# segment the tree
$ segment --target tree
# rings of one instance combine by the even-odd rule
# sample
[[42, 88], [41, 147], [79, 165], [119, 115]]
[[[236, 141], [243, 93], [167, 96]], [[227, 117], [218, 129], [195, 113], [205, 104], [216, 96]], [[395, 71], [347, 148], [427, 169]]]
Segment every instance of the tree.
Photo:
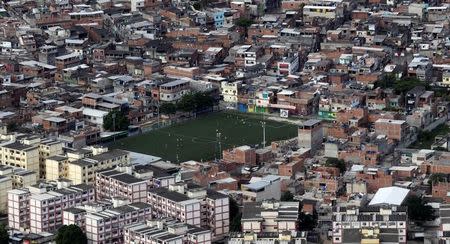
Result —
[[177, 109], [184, 112], [188, 112], [199, 111], [206, 108], [211, 107], [214, 105], [214, 101], [212, 97], [208, 94], [203, 92], [199, 92], [195, 93], [192, 93], [186, 94], [178, 101], [177, 105]]
[[294, 201], [294, 195], [289, 191], [285, 191], [281, 196], [280, 201]]
[[79, 226], [71, 224], [73, 225], [65, 225], [60, 228], [59, 229], [55, 240], [57, 244], [87, 244], [88, 242], [86, 235], [83, 232]]
[[171, 114], [175, 114], [177, 110], [177, 106], [175, 104], [171, 103], [163, 103], [160, 107], [160, 113], [168, 115]]
[[236, 25], [241, 27], [246, 28], [250, 27], [253, 23], [254, 22], [250, 19], [244, 18], [239, 18], [236, 23]]
[[407, 206], [408, 210], [408, 216], [412, 221], [416, 221], [420, 223], [424, 221], [431, 221], [435, 219], [436, 217], [434, 214], [433, 208], [425, 203], [425, 201], [421, 198], [417, 196], [413, 195], [411, 195], [406, 199], [405, 206]]
[[446, 174], [442, 173], [435, 173], [430, 176], [429, 181], [430, 182], [433, 184], [440, 183], [438, 182], [443, 182], [447, 181], [447, 177], [448, 177]]
[[241, 222], [242, 214], [240, 211], [240, 209], [237, 203], [234, 199], [230, 197], [229, 199], [230, 203], [230, 215], [231, 219], [230, 226], [230, 231], [239, 232], [241, 229]]
[[339, 169], [340, 171], [340, 173], [344, 173], [346, 170], [346, 164], [344, 160], [335, 158], [328, 158], [326, 161], [325, 166], [330, 167], [335, 167]]
[[0, 226], [0, 243], [9, 243], [9, 235], [7, 230], [6, 225], [2, 224]]
[[246, 38], [248, 34], [248, 27], [249, 27], [253, 24], [253, 20], [245, 18], [239, 18], [236, 23], [236, 25], [242, 28], [244, 28], [244, 37]]
[[129, 125], [129, 121], [128, 119], [123, 112], [119, 111], [112, 111], [106, 115], [103, 122], [103, 126], [105, 130], [114, 131], [118, 131], [127, 130]]
[[193, 112], [196, 107], [194, 94], [193, 93], [189, 93], [184, 95], [183, 96], [178, 102], [177, 105], [177, 109], [182, 111], [185, 112]]
[[416, 78], [411, 78], [407, 77], [396, 81], [394, 86], [394, 90], [396, 94], [403, 94], [407, 92], [417, 86], [426, 86], [426, 83]]
[[214, 104], [213, 98], [208, 94], [203, 92], [199, 92], [194, 94], [194, 99], [196, 107], [197, 112], [198, 111], [203, 109], [212, 107]]

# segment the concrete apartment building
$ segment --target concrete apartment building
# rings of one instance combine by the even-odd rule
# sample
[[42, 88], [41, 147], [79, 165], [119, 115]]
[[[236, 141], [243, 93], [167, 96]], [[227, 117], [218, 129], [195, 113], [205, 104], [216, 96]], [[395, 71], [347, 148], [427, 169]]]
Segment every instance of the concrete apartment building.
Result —
[[160, 86], [159, 95], [160, 101], [165, 102], [175, 102], [179, 100], [183, 95], [187, 94], [190, 90], [190, 82], [186, 80], [177, 80], [163, 84]]
[[394, 206], [370, 206], [361, 208], [349, 207], [335, 207], [333, 210], [333, 243], [402, 243], [406, 243], [408, 215], [406, 207]]
[[262, 178], [258, 177], [254, 177], [250, 180], [249, 184], [242, 184], [241, 188], [243, 200], [245, 202], [260, 202], [267, 199], [272, 199], [279, 200], [281, 196], [281, 177], [274, 175], [268, 175]]
[[49, 232], [55, 231], [62, 226], [63, 217], [62, 212], [64, 209], [89, 203], [95, 201], [95, 193], [93, 187], [86, 185], [75, 185], [67, 187], [60, 186], [56, 189], [51, 189], [35, 187], [31, 187], [22, 189], [12, 190], [8, 192], [8, 224], [10, 228], [21, 230], [27, 230], [32, 233]]
[[69, 225], [73, 224], [78, 226], [83, 230], [87, 229], [86, 228], [86, 217], [87, 211], [85, 210], [86, 206], [83, 206], [79, 207], [74, 207], [68, 208], [63, 210], [63, 225]]
[[96, 212], [89, 213], [85, 215], [85, 219], [86, 227], [85, 232], [87, 236], [89, 244], [114, 243], [123, 243], [124, 233], [124, 226], [129, 224], [143, 222], [151, 217], [151, 205], [144, 203], [133, 203], [119, 206], [113, 208]]
[[195, 185], [187, 185], [181, 182], [180, 184], [172, 185], [168, 188], [156, 188], [149, 190], [148, 199], [148, 203], [153, 206], [152, 211], [153, 217], [170, 217], [187, 224], [211, 229], [214, 237], [219, 237], [229, 232], [229, 200], [227, 196], [212, 190], [208, 190], [202, 187]]
[[407, 121], [402, 120], [380, 119], [378, 119], [375, 123], [375, 132], [379, 135], [386, 135], [389, 139], [393, 140], [400, 141], [400, 142], [404, 140], [407, 134], [408, 126], [406, 122]]
[[277, 233], [278, 232], [270, 233], [265, 232], [257, 233], [241, 233], [239, 232], [235, 233], [231, 233], [228, 242], [230, 244], [244, 244], [248, 243], [267, 244], [276, 244], [280, 243], [293, 244], [307, 244], [307, 232], [293, 232], [285, 231], [287, 232]]
[[0, 188], [3, 190], [0, 194], [5, 193], [4, 198], [0, 198], [0, 210], [5, 206], [6, 208], [7, 198], [6, 194], [8, 190], [17, 189], [30, 186], [36, 184], [37, 180], [37, 173], [33, 171], [27, 170], [21, 168], [3, 165], [0, 165]]
[[46, 167], [45, 163], [47, 158], [54, 156], [63, 154], [63, 142], [55, 140], [49, 139], [48, 140], [44, 140], [40, 142], [39, 147], [39, 175], [40, 179], [46, 179]]
[[8, 196], [7, 194], [9, 190], [12, 190], [12, 181], [11, 177], [7, 176], [0, 175], [0, 213], [5, 213], [7, 212], [7, 208]]
[[299, 202], [283, 202], [272, 200], [269, 200], [258, 203], [244, 203], [243, 214], [241, 221], [242, 232], [247, 233], [281, 233], [285, 231], [294, 232], [298, 230], [298, 223], [300, 210], [300, 206]]
[[128, 225], [124, 227], [124, 244], [134, 244], [132, 243], [149, 244], [157, 243], [164, 244], [176, 244], [180, 243], [191, 244], [208, 244], [212, 243], [212, 234], [210, 230], [179, 222], [168, 217], [167, 219], [159, 219]]
[[313, 153], [322, 147], [323, 139], [323, 129], [322, 124], [320, 120], [311, 119], [306, 121], [301, 125], [299, 126], [298, 133], [298, 146], [301, 148], [310, 148]]
[[21, 231], [30, 230], [30, 211], [29, 198], [31, 194], [28, 189], [16, 189], [8, 191], [8, 196], [7, 200], [8, 204], [8, 224], [9, 228]]
[[56, 180], [61, 178], [69, 180], [74, 184], [95, 184], [95, 173], [98, 171], [115, 167], [119, 165], [128, 165], [130, 161], [129, 152], [117, 149], [111, 150], [104, 148], [95, 149], [91, 147], [92, 151], [83, 149], [76, 151], [67, 153], [65, 156], [57, 156], [51, 157], [46, 160], [46, 174], [47, 180]]
[[0, 146], [1, 160], [2, 164], [11, 166], [18, 167], [37, 172], [39, 172], [39, 153], [38, 146], [27, 141], [20, 142], [16, 141], [10, 141]]
[[148, 184], [147, 180], [138, 178], [130, 174], [131, 173], [131, 167], [126, 167], [129, 168], [129, 172], [121, 172], [119, 168], [117, 170], [113, 168], [100, 171], [96, 173], [95, 190], [96, 188], [97, 199], [109, 199], [113, 197], [120, 197], [128, 199], [131, 203], [140, 202], [147, 202], [147, 194]]

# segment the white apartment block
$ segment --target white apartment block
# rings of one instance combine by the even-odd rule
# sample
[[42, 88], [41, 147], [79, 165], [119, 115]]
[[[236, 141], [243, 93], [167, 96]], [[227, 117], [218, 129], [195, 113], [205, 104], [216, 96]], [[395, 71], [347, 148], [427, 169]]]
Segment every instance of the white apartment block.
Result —
[[228, 244], [275, 244], [283, 243], [284, 244], [307, 244], [307, 232], [299, 232], [293, 231], [295, 232], [285, 232], [281, 233], [275, 232], [269, 233], [263, 232], [265, 233], [231, 233], [228, 240]]
[[31, 194], [28, 189], [16, 189], [8, 191], [8, 224], [9, 228], [21, 231], [29, 230], [30, 226], [29, 198]]
[[146, 179], [148, 182], [150, 188], [164, 187], [168, 187], [176, 182], [176, 173], [179, 171], [178, 168], [173, 169], [166, 169], [160, 168], [150, 164], [144, 165], [135, 165], [133, 169], [133, 175], [140, 179]]
[[150, 221], [146, 221], [145, 223], [140, 223], [128, 225], [124, 227], [124, 244], [132, 244], [136, 243], [145, 244], [152, 244], [156, 243], [163, 244], [208, 244], [212, 243], [212, 234], [210, 230], [185, 224], [169, 218], [165, 219], [158, 219]]
[[151, 217], [151, 205], [144, 203], [134, 203], [125, 205], [102, 211], [85, 214], [86, 232], [89, 244], [123, 243], [124, 235], [124, 226], [141, 222], [143, 222]]
[[211, 229], [214, 237], [219, 237], [229, 232], [229, 200], [228, 196], [222, 194], [212, 190], [207, 190], [196, 185], [187, 185], [180, 183], [181, 184], [172, 185], [168, 188], [157, 188], [149, 190], [148, 203], [153, 204], [153, 217], [171, 217], [181, 222], [200, 227]]
[[184, 95], [189, 93], [191, 89], [190, 88], [190, 82], [187, 80], [176, 80], [161, 85], [159, 88], [160, 92], [160, 101], [165, 102], [175, 102], [179, 100]]
[[243, 233], [280, 233], [284, 231], [288, 231], [290, 232], [297, 231], [298, 227], [297, 225], [300, 211], [300, 207], [299, 202], [289, 202], [269, 201], [265, 201], [261, 203], [244, 203], [243, 214], [241, 221], [241, 225]]
[[58, 189], [48, 190], [44, 188], [29, 187], [24, 189], [12, 190], [8, 192], [8, 219], [10, 228], [21, 230], [27, 230], [32, 233], [49, 232], [55, 231], [62, 226], [62, 221], [63, 217], [62, 212], [64, 209], [85, 204], [91, 202], [95, 201], [95, 192], [93, 186], [83, 185], [75, 185], [68, 187], [61, 187]]
[[406, 207], [388, 206], [377, 207], [372, 206], [368, 207], [362, 207], [358, 208], [354, 207], [335, 207], [333, 210], [332, 222], [333, 220], [332, 233], [333, 236], [332, 243], [359, 243], [367, 241], [373, 243], [406, 243], [407, 233], [407, 227], [408, 219]]
[[241, 186], [241, 189], [244, 202], [260, 202], [267, 199], [272, 199], [279, 200], [281, 196], [281, 177], [274, 175], [269, 175], [261, 178], [259, 177], [252, 177], [249, 183]]
[[201, 206], [201, 200], [197, 199], [191, 199], [185, 195], [179, 192], [171, 191], [166, 188], [155, 188], [148, 191], [148, 202], [152, 207], [152, 214], [154, 218], [171, 217], [181, 222], [196, 226], [200, 226]]
[[86, 217], [87, 211], [81, 207], [72, 207], [63, 210], [63, 225], [75, 225], [79, 226], [82, 230], [85, 230], [86, 226]]
[[123, 172], [119, 171], [121, 167], [119, 167], [115, 169], [108, 169], [100, 171], [96, 173], [96, 180], [95, 184], [97, 199], [109, 199], [113, 197], [122, 197], [128, 199], [131, 203], [140, 202], [147, 202], [147, 197], [148, 181], [144, 179], [140, 179], [130, 174], [132, 169], [129, 167], [122, 167], [123, 168], [128, 168], [128, 172]]
[[237, 81], [233, 82], [222, 81], [221, 86], [221, 93], [223, 97], [223, 101], [225, 102], [232, 103], [237, 103], [238, 101], [238, 97], [240, 89], [241, 89], [242, 83], [241, 81]]

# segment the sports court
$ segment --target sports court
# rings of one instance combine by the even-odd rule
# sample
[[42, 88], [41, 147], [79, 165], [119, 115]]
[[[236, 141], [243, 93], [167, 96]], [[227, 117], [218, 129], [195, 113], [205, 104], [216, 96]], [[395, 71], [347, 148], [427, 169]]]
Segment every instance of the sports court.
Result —
[[230, 112], [222, 112], [201, 116], [196, 119], [145, 133], [137, 136], [125, 138], [117, 141], [110, 147], [117, 148], [158, 156], [173, 162], [181, 162], [189, 160], [211, 160], [219, 157], [220, 150], [243, 145], [252, 145], [261, 144], [263, 140], [262, 120], [266, 122], [266, 145], [269, 145], [271, 141], [291, 138], [297, 136], [297, 126], [289, 123], [279, 122], [263, 119], [262, 115], [234, 113]]

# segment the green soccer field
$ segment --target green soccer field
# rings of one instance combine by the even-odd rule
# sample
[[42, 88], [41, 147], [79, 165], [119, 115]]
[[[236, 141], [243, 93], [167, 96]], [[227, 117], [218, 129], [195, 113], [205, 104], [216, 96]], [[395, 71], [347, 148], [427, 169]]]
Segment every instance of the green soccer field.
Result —
[[[118, 148], [161, 157], [166, 160], [174, 162], [183, 162], [189, 160], [211, 160], [219, 157], [219, 147], [217, 131], [221, 134], [220, 138], [221, 150], [243, 145], [250, 145], [261, 144], [263, 140], [263, 131], [261, 123], [263, 119], [259, 116], [225, 112], [220, 113], [209, 114], [187, 122], [152, 131], [138, 136], [130, 137], [119, 140], [112, 144], [110, 148]], [[270, 141], [293, 138], [297, 135], [297, 125], [266, 120], [266, 145], [270, 145]]]

